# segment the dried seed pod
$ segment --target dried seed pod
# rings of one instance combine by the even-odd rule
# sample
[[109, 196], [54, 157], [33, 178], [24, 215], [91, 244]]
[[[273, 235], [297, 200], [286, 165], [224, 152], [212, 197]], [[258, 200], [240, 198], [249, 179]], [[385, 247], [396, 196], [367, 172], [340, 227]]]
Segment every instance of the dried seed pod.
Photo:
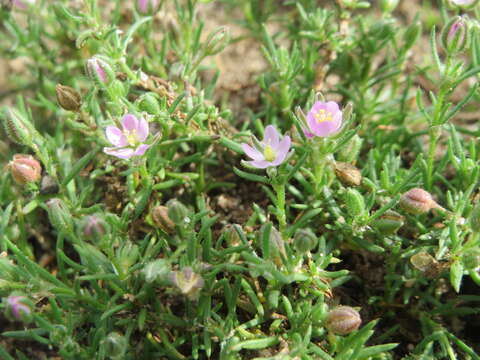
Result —
[[168, 213], [169, 209], [165, 206], [157, 206], [155, 207], [154, 207], [151, 213], [152, 219], [155, 225], [167, 233], [171, 234], [175, 232], [175, 224], [169, 216]]
[[418, 270], [422, 272], [427, 278], [434, 278], [438, 276], [443, 269], [442, 265], [438, 261], [425, 251], [422, 251], [413, 255], [410, 259], [411, 264]]
[[351, 186], [356, 186], [360, 185], [362, 180], [362, 176], [360, 170], [354, 166], [348, 163], [342, 162], [335, 162], [334, 169], [336, 174], [339, 179], [344, 185]]
[[423, 214], [429, 211], [434, 208], [441, 208], [433, 199], [430, 193], [420, 188], [413, 188], [407, 192], [402, 195], [399, 202], [400, 207], [404, 210], [410, 213], [417, 215]]
[[22, 185], [29, 182], [36, 182], [40, 180], [41, 174], [41, 165], [33, 156], [25, 154], [15, 154], [12, 161], [9, 162], [8, 166], [10, 169], [13, 178], [17, 183]]
[[329, 331], [339, 335], [346, 335], [358, 329], [362, 321], [359, 313], [354, 309], [348, 306], [340, 306], [330, 311], [327, 315], [326, 322], [326, 327]]
[[62, 108], [66, 110], [71, 111], [78, 112], [81, 106], [81, 95], [74, 89], [68, 86], [60, 85], [62, 84], [56, 84], [56, 95], [57, 101]]

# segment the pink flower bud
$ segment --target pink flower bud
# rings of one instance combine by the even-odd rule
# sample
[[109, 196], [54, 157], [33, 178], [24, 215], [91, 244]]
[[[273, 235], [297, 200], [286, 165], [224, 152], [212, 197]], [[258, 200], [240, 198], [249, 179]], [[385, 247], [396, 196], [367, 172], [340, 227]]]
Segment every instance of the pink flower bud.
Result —
[[114, 74], [112, 69], [108, 62], [98, 56], [93, 56], [95, 57], [90, 58], [87, 62], [86, 68], [88, 76], [98, 84], [100, 85], [104, 84], [108, 84], [114, 79]]
[[10, 169], [12, 176], [17, 183], [22, 185], [29, 182], [36, 182], [40, 180], [41, 174], [42, 169], [40, 164], [33, 156], [24, 154], [15, 154], [12, 161], [9, 162], [8, 166]]
[[326, 328], [330, 331], [336, 334], [341, 335], [346, 335], [358, 329], [362, 321], [359, 313], [354, 309], [350, 307], [346, 306], [340, 306], [335, 308], [328, 313], [326, 320]]
[[137, 11], [142, 15], [151, 15], [155, 13], [159, 9], [160, 1], [158, 0], [136, 0], [135, 3]]
[[4, 300], [5, 306], [6, 316], [12, 320], [26, 322], [30, 322], [32, 317], [31, 311], [30, 302], [27, 297], [18, 295], [11, 295]]

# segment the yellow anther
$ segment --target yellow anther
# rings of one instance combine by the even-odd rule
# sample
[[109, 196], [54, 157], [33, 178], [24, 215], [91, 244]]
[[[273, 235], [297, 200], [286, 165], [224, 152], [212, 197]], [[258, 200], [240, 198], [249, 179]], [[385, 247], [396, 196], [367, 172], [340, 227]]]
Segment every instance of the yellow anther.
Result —
[[136, 132], [137, 131], [134, 130], [130, 131], [126, 134], [127, 142], [132, 146], [136, 145], [138, 143], [137, 138]]

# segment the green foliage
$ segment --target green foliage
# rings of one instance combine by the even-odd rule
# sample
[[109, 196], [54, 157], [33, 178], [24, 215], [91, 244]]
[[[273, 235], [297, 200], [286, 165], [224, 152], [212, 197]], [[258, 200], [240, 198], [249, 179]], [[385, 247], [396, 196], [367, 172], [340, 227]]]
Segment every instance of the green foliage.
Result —
[[[479, 102], [480, 42], [477, 5], [461, 9], [449, 0], [416, 2], [339, 0], [318, 2], [313, 0], [162, 0], [159, 13], [142, 17], [132, 2], [95, 0], [23, 2], [1, 5], [2, 31], [2, 67], [9, 69], [2, 84], [0, 160], [5, 169], [0, 175], [0, 298], [22, 293], [32, 311], [29, 324], [16, 321], [14, 310], [1, 301], [0, 358], [30, 359], [41, 353], [52, 359], [311, 359], [334, 360], [429, 359], [480, 359], [477, 337], [480, 296], [475, 295], [480, 285], [479, 131], [475, 104]], [[281, 164], [263, 170], [246, 161], [243, 144], [270, 146], [259, 142], [269, 124], [292, 139], [292, 147]], [[107, 126], [123, 129], [127, 148], [136, 145], [137, 133], [121, 128], [125, 113], [147, 120], [150, 132], [143, 142], [150, 146], [144, 155], [121, 159], [101, 151], [112, 145], [106, 135]], [[342, 127], [331, 135], [309, 137], [309, 110], [318, 102], [336, 101], [342, 112]], [[32, 154], [43, 166], [42, 183], [14, 184], [8, 163], [16, 153]], [[327, 314], [339, 304], [357, 309], [364, 323], [356, 330], [338, 336], [326, 328]], [[434, 197], [429, 208], [417, 216], [399, 207], [400, 196], [413, 188], [422, 188]], [[55, 101], [58, 83], [76, 100], [70, 112]], [[352, 183], [337, 171], [339, 161], [357, 177]], [[451, 27], [461, 19], [462, 30], [451, 37]], [[234, 67], [225, 68], [234, 52], [240, 52]], [[245, 76], [248, 83], [231, 84]]]

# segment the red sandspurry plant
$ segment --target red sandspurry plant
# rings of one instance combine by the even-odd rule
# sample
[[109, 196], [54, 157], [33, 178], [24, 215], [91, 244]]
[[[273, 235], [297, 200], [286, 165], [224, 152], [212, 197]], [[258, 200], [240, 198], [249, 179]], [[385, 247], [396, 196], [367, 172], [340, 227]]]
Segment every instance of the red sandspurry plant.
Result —
[[412, 1], [383, 0], [293, 1], [178, 0], [88, 1], [0, 0], [2, 72], [0, 158], [0, 267], [0, 356], [2, 360], [48, 358], [116, 360], [125, 359], [300, 359], [343, 360], [480, 359], [475, 333], [478, 298], [474, 294], [480, 284], [480, 207], [478, 195], [480, 152], [476, 139], [479, 134], [475, 118], [479, 70], [478, 2], [474, 0]]

